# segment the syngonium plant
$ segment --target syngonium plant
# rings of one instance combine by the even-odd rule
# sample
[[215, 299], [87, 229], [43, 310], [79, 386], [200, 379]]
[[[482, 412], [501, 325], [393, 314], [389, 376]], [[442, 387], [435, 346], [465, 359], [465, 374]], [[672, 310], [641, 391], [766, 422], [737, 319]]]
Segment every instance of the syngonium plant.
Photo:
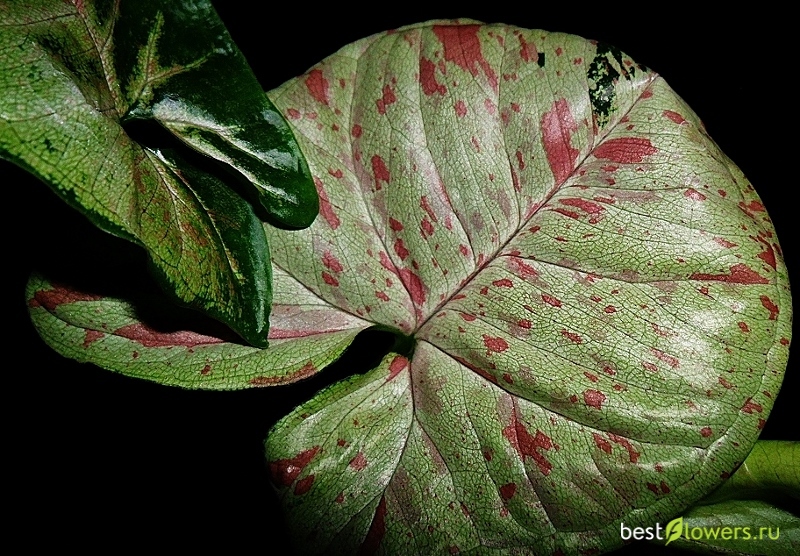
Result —
[[[769, 412], [789, 351], [791, 310], [785, 266], [771, 225], [754, 189], [708, 137], [696, 116], [656, 75], [613, 48], [574, 37], [509, 27], [439, 22], [374, 36], [350, 46], [268, 95], [291, 124], [320, 193], [321, 217], [305, 232], [266, 229], [272, 250], [275, 292], [268, 349], [263, 350], [195, 332], [157, 330], [140, 320], [140, 307], [121, 297], [97, 296], [34, 277], [27, 292], [32, 316], [41, 336], [62, 354], [131, 375], [191, 388], [234, 388], [285, 383], [312, 375], [339, 357], [359, 333], [380, 327], [397, 335], [393, 349], [376, 368], [329, 387], [274, 426], [266, 443], [269, 466], [301, 553], [427, 553], [508, 550], [536, 553], [606, 551], [621, 545], [620, 526], [649, 526], [679, 516], [702, 521], [766, 509], [724, 500], [688, 512], [687, 508], [725, 480], [747, 456]], [[771, 505], [774, 521], [785, 525], [783, 543], [797, 542], [797, 518]]]

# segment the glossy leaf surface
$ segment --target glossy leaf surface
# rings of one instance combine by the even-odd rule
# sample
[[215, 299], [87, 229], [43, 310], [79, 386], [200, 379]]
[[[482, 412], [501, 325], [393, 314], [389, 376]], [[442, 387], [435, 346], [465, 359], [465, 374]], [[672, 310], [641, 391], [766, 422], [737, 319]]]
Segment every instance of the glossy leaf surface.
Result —
[[261, 223], [248, 203], [219, 179], [157, 145], [143, 146], [127, 133], [133, 121], [152, 118], [194, 148], [232, 166], [256, 186], [259, 199], [271, 217], [280, 224], [295, 227], [309, 225], [317, 212], [317, 199], [308, 170], [288, 127], [264, 94], [207, 0], [182, 2], [13, 2], [0, 10], [0, 155], [33, 172], [70, 204], [88, 216], [100, 228], [140, 244], [148, 250], [160, 281], [180, 302], [194, 306], [225, 322], [252, 344], [265, 346], [271, 294], [269, 252]]
[[[376, 324], [413, 337], [416, 347], [410, 357], [390, 352], [376, 369], [328, 388], [278, 424], [267, 441], [269, 465], [302, 553], [403, 553], [518, 551], [522, 553], [605, 551], [620, 545], [619, 523], [634, 527], [668, 521], [722, 482], [744, 460], [767, 416], [785, 367], [790, 335], [791, 308], [786, 272], [772, 226], [752, 186], [707, 136], [698, 118], [661, 79], [614, 48], [571, 36], [499, 26], [441, 24], [417, 26], [365, 39], [349, 46], [269, 95], [293, 126], [319, 190], [321, 217], [307, 230], [294, 234], [270, 230], [276, 286], [290, 300], [286, 324], [272, 323], [271, 333], [291, 342], [309, 342]], [[42, 302], [33, 308], [34, 320], [55, 317], [73, 334], [46, 338], [62, 352], [78, 358], [84, 333], [102, 325], [97, 315], [78, 323], [87, 301], [74, 301], [50, 311]], [[131, 357], [99, 359], [95, 352], [86, 359], [131, 374]], [[50, 291], [34, 283], [28, 295]], [[264, 365], [281, 366], [279, 358], [265, 358]]]

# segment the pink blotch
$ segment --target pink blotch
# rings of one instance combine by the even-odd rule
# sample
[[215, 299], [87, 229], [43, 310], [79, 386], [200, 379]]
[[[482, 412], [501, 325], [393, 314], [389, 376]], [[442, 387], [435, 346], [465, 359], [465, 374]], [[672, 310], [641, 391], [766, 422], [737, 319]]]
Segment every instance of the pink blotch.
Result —
[[763, 412], [763, 407], [759, 404], [752, 401], [752, 398], [748, 398], [740, 410], [746, 413], [751, 414], [755, 411], [759, 413]]
[[662, 114], [667, 118], [677, 124], [681, 124], [687, 121], [678, 113], [671, 110], [664, 110]]
[[399, 256], [401, 260], [405, 260], [409, 254], [409, 250], [406, 248], [402, 239], [398, 238], [395, 242], [394, 247], [395, 253]]
[[323, 255], [322, 261], [324, 266], [333, 271], [339, 273], [343, 271], [343, 268], [339, 260], [329, 251], [325, 251]]
[[329, 83], [324, 77], [322, 71], [319, 69], [313, 69], [308, 75], [305, 81], [305, 84], [309, 93], [314, 99], [323, 104], [328, 105], [329, 103]]
[[433, 235], [434, 231], [433, 226], [426, 216], [420, 224], [422, 237], [425, 238]]
[[388, 295], [385, 292], [381, 291], [375, 291], [375, 297], [385, 302], [389, 301], [390, 299]]
[[348, 466], [355, 471], [360, 471], [367, 467], [367, 462], [366, 458], [363, 453], [360, 451], [349, 461]]
[[399, 276], [405, 285], [409, 292], [413, 303], [418, 307], [420, 307], [425, 303], [426, 297], [426, 289], [420, 277], [409, 269], [401, 269], [399, 272]]
[[562, 302], [558, 299], [554, 297], [547, 294], [541, 294], [541, 297], [544, 302], [554, 307], [560, 307], [562, 306]]
[[301, 114], [297, 109], [293, 108], [289, 108], [287, 111], [287, 115], [289, 119], [296, 120], [301, 118]]
[[136, 323], [124, 326], [114, 331], [115, 336], [123, 337], [138, 343], [146, 347], [171, 347], [176, 346], [192, 348], [198, 345], [218, 344], [223, 343], [222, 339], [205, 335], [190, 331], [161, 332], [151, 328], [143, 323]]
[[434, 63], [426, 58], [422, 57], [420, 60], [420, 81], [423, 92], [426, 96], [430, 96], [436, 93], [443, 95], [446, 93], [447, 89], [444, 85], [437, 82], [435, 73], [436, 71], [436, 67]]
[[477, 317], [474, 315], [468, 313], [460, 312], [459, 313], [460, 317], [465, 321], [470, 322], [475, 321]]
[[583, 341], [582, 337], [578, 334], [567, 330], [562, 328], [561, 333], [562, 336], [577, 344], [581, 344]]
[[629, 455], [629, 459], [630, 463], [637, 463], [639, 458], [641, 454], [635, 450], [628, 440], [625, 438], [612, 433], [607, 433], [608, 438], [613, 442], [624, 447], [627, 451]]
[[482, 69], [493, 89], [497, 91], [497, 77], [489, 63], [484, 59], [478, 34], [481, 25], [466, 25], [450, 26], [434, 25], [433, 30], [444, 47], [444, 57], [445, 61], [453, 63], [474, 76], [478, 76], [478, 66]]
[[579, 155], [579, 151], [571, 146], [571, 135], [578, 130], [566, 99], [562, 99], [556, 101], [549, 112], [544, 113], [541, 120], [542, 138], [549, 165], [554, 176], [556, 184], [559, 185], [565, 181], [573, 171]]
[[738, 263], [730, 267], [730, 274], [716, 274], [718, 275], [699, 273], [695, 273], [690, 276], [692, 280], [715, 281], [720, 281], [729, 283], [748, 284], [768, 284], [769, 280], [761, 276], [743, 263]]
[[517, 324], [520, 328], [527, 329], [531, 329], [532, 325], [532, 321], [531, 321], [527, 319], [522, 319], [517, 322]]
[[737, 244], [733, 243], [729, 241], [724, 238], [718, 237], [714, 237], [713, 240], [720, 245], [726, 248], [730, 248], [737, 247]]
[[504, 278], [503, 279], [499, 279], [492, 282], [493, 285], [497, 287], [504, 287], [511, 288], [513, 287], [513, 283], [510, 279]]
[[638, 163], [643, 161], [645, 157], [650, 156], [658, 152], [649, 139], [636, 137], [623, 137], [606, 141], [596, 148], [593, 153], [597, 159], [609, 160], [618, 163]]
[[527, 458], [533, 459], [542, 474], [546, 476], [550, 474], [553, 466], [539, 450], [551, 450], [554, 446], [550, 438], [539, 430], [537, 430], [535, 436], [530, 434], [523, 424], [519, 422], [514, 414], [511, 424], [503, 429], [502, 434], [523, 459], [524, 462]]
[[378, 155], [373, 155], [371, 159], [372, 170], [375, 178], [375, 184], [376, 190], [381, 190], [381, 181], [388, 183], [390, 180], [390, 173], [383, 159]]
[[517, 35], [520, 45], [519, 55], [523, 61], [528, 62], [537, 62], [539, 57], [538, 52], [534, 43], [528, 43], [522, 34], [518, 33]]
[[408, 366], [408, 359], [402, 356], [395, 356], [389, 366], [389, 374], [386, 381], [390, 381], [395, 377]]
[[672, 368], [676, 368], [679, 367], [679, 360], [675, 357], [668, 354], [658, 349], [654, 348], [650, 348], [651, 353], [660, 360], [668, 365]]
[[386, 107], [396, 102], [397, 99], [394, 92], [388, 84], [385, 84], [383, 90], [382, 97], [376, 101], [376, 106], [378, 111], [380, 115], [385, 115], [386, 111]]
[[433, 222], [438, 222], [438, 219], [428, 201], [427, 196], [421, 196], [419, 206], [423, 209]]
[[467, 109], [466, 104], [462, 101], [464, 100], [459, 100], [455, 103], [454, 108], [456, 113], [458, 117], [462, 117], [466, 116], [467, 112]]
[[708, 198], [704, 194], [698, 191], [693, 188], [689, 188], [684, 192], [684, 196], [693, 200], [698, 201], [704, 201]]
[[326, 192], [320, 179], [314, 176], [314, 182], [318, 193], [320, 205], [320, 213], [331, 229], [336, 230], [340, 224], [340, 220], [333, 210], [332, 206]]
[[329, 273], [325, 271], [322, 272], [322, 277], [325, 282], [329, 285], [336, 287], [340, 286], [339, 285], [339, 282], [334, 276]]
[[767, 295], [761, 295], [760, 299], [762, 306], [770, 312], [769, 320], [776, 320], [779, 313], [779, 308]]
[[592, 433], [593, 438], [596, 446], [601, 450], [607, 454], [611, 454], [612, 450], [611, 444], [605, 439], [597, 433]]
[[503, 338], [499, 337], [495, 337], [485, 334], [482, 335], [484, 345], [488, 349], [487, 354], [494, 352], [495, 353], [500, 353], [505, 351], [509, 349], [509, 345]]
[[592, 389], [588, 389], [583, 392], [584, 403], [589, 406], [598, 409], [602, 409], [602, 403], [606, 400], [606, 396], [601, 392], [597, 390]]

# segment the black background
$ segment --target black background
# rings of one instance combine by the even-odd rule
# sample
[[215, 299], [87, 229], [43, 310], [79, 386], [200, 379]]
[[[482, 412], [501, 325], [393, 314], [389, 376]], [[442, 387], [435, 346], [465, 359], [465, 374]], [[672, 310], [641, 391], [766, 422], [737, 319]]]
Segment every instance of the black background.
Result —
[[[10, 500], [21, 522], [42, 534], [29, 537], [34, 544], [52, 540], [64, 546], [107, 548], [134, 543], [203, 543], [220, 540], [266, 552], [285, 534], [268, 480], [262, 444], [270, 425], [346, 369], [332, 372], [323, 380], [295, 386], [239, 392], [193, 392], [146, 383], [62, 359], [40, 341], [29, 321], [22, 291], [31, 270], [68, 267], [102, 273], [105, 266], [140, 279], [142, 258], [93, 228], [41, 184], [9, 164], [0, 161], [0, 181], [17, 201], [6, 205], [6, 245], [11, 247], [11, 262], [4, 268], [13, 277], [5, 295], [10, 318], [5, 354], [6, 433], [11, 436], [12, 484], [23, 494]], [[792, 63], [783, 32], [789, 13], [731, 12], [723, 18], [697, 19], [697, 14], [643, 4], [654, 16], [608, 4], [583, 11], [567, 3], [541, 11], [533, 1], [514, 11], [497, 5], [478, 9], [414, 8], [401, 3], [375, 5], [366, 13], [354, 7], [320, 9], [298, 2], [277, 12], [253, 13], [240, 1], [213, 2], [266, 90], [281, 84], [346, 44], [373, 33], [428, 19], [462, 17], [577, 34], [616, 45], [636, 60], [658, 71], [703, 119], [710, 134], [753, 182], [774, 221], [793, 283], [797, 281], [800, 253], [794, 237], [797, 143], [790, 138], [798, 128], [796, 89], [788, 82]], [[790, 360], [786, 381], [761, 438], [796, 439], [796, 401], [800, 386], [796, 357]]]

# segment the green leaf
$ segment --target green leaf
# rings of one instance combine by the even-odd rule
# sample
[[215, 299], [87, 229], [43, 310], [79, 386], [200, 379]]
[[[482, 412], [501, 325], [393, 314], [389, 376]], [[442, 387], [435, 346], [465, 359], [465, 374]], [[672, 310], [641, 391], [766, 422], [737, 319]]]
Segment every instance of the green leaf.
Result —
[[800, 501], [800, 442], [778, 441], [762, 441], [757, 442], [747, 458], [729, 479], [707, 497], [700, 501], [703, 505], [731, 499], [750, 499], [754, 498], [776, 500], [784, 499], [788, 497]]
[[161, 282], [177, 299], [225, 322], [252, 344], [265, 346], [271, 295], [269, 255], [261, 223], [245, 200], [206, 170], [152, 145], [140, 145], [128, 133], [132, 121], [152, 118], [197, 149], [236, 168], [256, 186], [260, 200], [271, 217], [284, 226], [308, 226], [317, 212], [316, 194], [304, 160], [286, 123], [266, 97], [207, 0], [176, 2], [15, 2], [3, 8], [0, 38], [0, 155], [33, 172], [101, 228], [147, 248]]
[[[276, 424], [266, 441], [267, 459], [300, 554], [488, 552], [539, 553], [608, 551], [623, 544], [619, 528], [667, 523], [722, 483], [744, 461], [768, 415], [787, 361], [792, 312], [786, 271], [772, 224], [750, 183], [708, 136], [697, 117], [660, 78], [616, 49], [575, 37], [498, 25], [442, 22], [409, 27], [355, 42], [269, 95], [294, 128], [320, 195], [320, 216], [309, 229], [297, 232], [269, 229], [276, 294], [268, 349], [258, 353], [261, 372], [287, 377], [284, 353], [274, 351], [278, 337], [296, 354], [339, 333], [354, 334], [370, 326], [394, 330], [407, 349], [387, 355], [375, 369], [332, 386]], [[103, 331], [100, 312], [85, 320], [90, 302], [73, 293], [52, 311], [44, 303], [52, 286], [32, 285], [28, 294], [37, 328], [57, 330], [37, 320], [57, 318], [65, 329], [44, 338], [63, 353], [134, 375], [130, 354], [81, 350], [88, 330]], [[140, 372], [161, 381], [165, 370], [154, 354]], [[324, 358], [334, 359], [341, 351], [326, 348]]]
[[[710, 505], [695, 507], [683, 515], [681, 528], [677, 529], [677, 538], [668, 537], [667, 543], [672, 547], [681, 548], [698, 553], [737, 556], [755, 555], [766, 556], [783, 556], [789, 554], [796, 554], [800, 549], [800, 518], [789, 511], [760, 500], [729, 500]], [[661, 541], [652, 541], [657, 544]]]

